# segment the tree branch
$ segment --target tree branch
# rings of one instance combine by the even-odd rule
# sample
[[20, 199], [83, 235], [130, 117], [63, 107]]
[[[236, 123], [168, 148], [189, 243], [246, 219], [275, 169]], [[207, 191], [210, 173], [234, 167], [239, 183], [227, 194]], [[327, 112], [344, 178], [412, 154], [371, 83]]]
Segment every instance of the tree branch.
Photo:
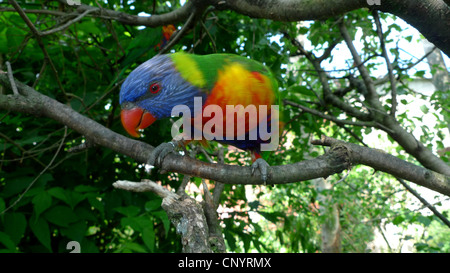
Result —
[[10, 62], [8, 61], [4, 64], [6, 64], [8, 76], [9, 82], [10, 80], [11, 88], [12, 90], [14, 95], [19, 95], [19, 93], [15, 84], [14, 77], [13, 79], [13, 74]]
[[[345, 25], [344, 19], [339, 25], [340, 31], [343, 38], [346, 43], [348, 48], [350, 51], [354, 61], [361, 76], [365, 84], [367, 92], [365, 95], [367, 101], [370, 106], [376, 108], [377, 110], [382, 109], [381, 102], [380, 104], [379, 98], [372, 80], [368, 71], [364, 65], [362, 65], [362, 61], [356, 49]], [[377, 112], [372, 112], [373, 115]]]
[[443, 215], [432, 205], [428, 202], [422, 197], [404, 181], [401, 179], [396, 179], [413, 195], [426, 207], [432, 211], [434, 215], [439, 218], [442, 222], [450, 228], [450, 221]]
[[378, 13], [378, 11], [373, 11], [372, 14], [374, 18], [376, 24], [377, 30], [377, 34], [379, 38], [382, 52], [382, 55], [385, 60], [388, 72], [388, 74], [390, 82], [392, 98], [392, 105], [390, 113], [392, 117], [395, 117], [395, 115], [397, 107], [397, 96], [396, 81], [393, 72], [393, 68], [388, 56], [386, 46], [385, 47], [384, 35], [382, 29], [381, 22]]
[[145, 180], [141, 182], [119, 181], [112, 183], [114, 187], [130, 191], [141, 192], [151, 191], [163, 198], [161, 206], [166, 211], [169, 218], [172, 223], [176, 228], [177, 233], [181, 234], [181, 241], [184, 253], [211, 253], [212, 251], [209, 243], [210, 239], [207, 222], [201, 207], [195, 200], [186, 195], [180, 196], [149, 180]]
[[19, 14], [26, 24], [30, 29], [43, 53], [45, 57], [45, 60], [49, 63], [51, 68], [52, 68], [56, 80], [60, 89], [63, 93], [67, 99], [67, 95], [63, 86], [59, 78], [57, 70], [53, 62], [48, 53], [42, 40], [42, 35], [39, 31], [34, 25], [25, 13], [18, 3], [14, 0], [9, 0], [9, 1]]
[[202, 7], [204, 5], [201, 1], [195, 0], [187, 1], [185, 5], [180, 8], [168, 13], [157, 15], [153, 15], [149, 17], [145, 16], [130, 15], [126, 13], [102, 8], [93, 7], [89, 5], [83, 4], [75, 6], [68, 5], [67, 0], [58, 0], [69, 7], [76, 7], [76, 13], [84, 13], [85, 11], [94, 9], [95, 11], [89, 14], [94, 17], [99, 17], [105, 19], [114, 20], [127, 25], [138, 26], [143, 26], [154, 27], [161, 26], [169, 24], [175, 24], [187, 20], [188, 18], [194, 10], [196, 8]]
[[[399, 159], [389, 154], [378, 152], [374, 154], [367, 150], [358, 150], [359, 145], [349, 144], [353, 151], [361, 151], [348, 154], [345, 149], [333, 148], [327, 153], [314, 159], [281, 166], [272, 166], [272, 173], [267, 182], [269, 184], [282, 184], [303, 181], [321, 177], [327, 177], [347, 169], [350, 165], [363, 164], [450, 196], [450, 176], [441, 175]], [[7, 95], [0, 95], [0, 109], [23, 112], [35, 115], [45, 116], [55, 120], [84, 135], [98, 145], [109, 148], [117, 152], [128, 156], [142, 163], [146, 163], [153, 148], [152, 146], [137, 140], [133, 140], [115, 132], [75, 111], [70, 107], [39, 93], [32, 88], [16, 80], [16, 85], [21, 96]], [[252, 175], [251, 167], [209, 163], [200, 161], [189, 157], [176, 154], [167, 154], [160, 169], [221, 182], [227, 184], [264, 184], [259, 175]], [[7, 75], [0, 73], [0, 83], [10, 89], [10, 83]], [[322, 145], [326, 145], [325, 141]]]
[[415, 183], [446, 195], [450, 196], [450, 177], [424, 168], [402, 160], [381, 150], [369, 148], [354, 144], [348, 143], [324, 136], [319, 140], [313, 140], [311, 144], [330, 146], [341, 145], [347, 148], [351, 153], [351, 160], [352, 164], [362, 164], [373, 168], [380, 171], [388, 173], [398, 178], [404, 179]]
[[229, 0], [225, 1], [217, 0], [211, 0], [211, 3], [219, 9], [229, 9], [252, 17], [269, 19], [279, 21], [323, 20], [344, 14], [351, 11], [363, 8], [376, 9], [393, 14], [400, 17], [420, 31], [427, 39], [433, 43], [450, 57], [450, 32], [447, 31], [450, 24], [450, 8], [444, 1], [426, 0], [384, 0], [380, 1], [380, 5], [371, 5], [365, 0], [336, 0], [332, 1], [322, 0], [245, 0]]
[[294, 102], [284, 99], [283, 102], [284, 104], [292, 106], [300, 109], [304, 111], [322, 118], [335, 122], [336, 124], [343, 125], [347, 124], [348, 125], [358, 126], [365, 127], [377, 127], [376, 123], [370, 122], [353, 121], [349, 120], [343, 120], [339, 119], [334, 116], [331, 116], [323, 113], [317, 110], [309, 108]]
[[297, 47], [300, 51], [311, 63], [318, 74], [321, 83], [323, 88], [323, 94], [324, 100], [332, 104], [345, 112], [349, 115], [363, 121], [370, 121], [372, 120], [369, 114], [359, 111], [350, 105], [343, 101], [333, 94], [329, 85], [327, 73], [321, 68], [320, 61], [312, 53], [305, 50], [302, 44], [285, 32], [282, 33], [286, 38], [290, 40], [293, 45]]
[[89, 9], [87, 10], [86, 10], [75, 18], [71, 20], [70, 20], [63, 25], [39, 33], [41, 35], [39, 36], [44, 36], [52, 34], [63, 30], [67, 28], [71, 25], [79, 21], [88, 14], [97, 10], [99, 9]]
[[387, 133], [403, 147], [406, 152], [413, 156], [425, 167], [445, 175], [450, 175], [450, 166], [436, 156], [412, 135], [401, 126], [396, 118], [392, 115], [388, 115], [381, 104], [379, 97], [375, 89], [374, 84], [365, 66], [361, 65], [361, 60], [354, 46], [350, 36], [344, 23], [340, 23], [340, 30], [358, 68], [364, 82], [367, 92], [364, 96], [373, 117], [375, 121], [379, 123], [379, 128], [383, 129]]
[[293, 21], [316, 20], [324, 20], [334, 16], [340, 15], [353, 10], [361, 8], [367, 5], [366, 1], [352, 0], [336, 0], [332, 1], [322, 0], [309, 1], [305, 0], [261, 0], [257, 1], [253, 0], [230, 0], [224, 1], [218, 0], [210, 1], [215, 5], [217, 9], [230, 9], [242, 14], [252, 17], [269, 19], [279, 21]]

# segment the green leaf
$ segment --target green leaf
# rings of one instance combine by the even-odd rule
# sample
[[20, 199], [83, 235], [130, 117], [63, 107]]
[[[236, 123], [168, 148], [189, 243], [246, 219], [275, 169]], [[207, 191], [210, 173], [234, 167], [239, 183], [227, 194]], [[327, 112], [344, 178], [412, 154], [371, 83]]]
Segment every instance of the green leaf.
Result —
[[279, 221], [278, 217], [282, 216], [279, 214], [281, 213], [273, 212], [268, 212], [258, 211], [258, 213], [264, 217], [266, 219], [274, 223], [280, 222]]
[[64, 202], [72, 208], [73, 208], [80, 202], [86, 198], [88, 197], [78, 192], [72, 191], [67, 191], [62, 188], [58, 187], [55, 187], [48, 190], [48, 193], [54, 197], [63, 201]]
[[29, 225], [33, 233], [41, 243], [45, 247], [51, 252], [52, 252], [50, 240], [50, 232], [49, 227], [47, 222], [44, 218], [40, 217], [36, 219], [35, 215], [33, 215], [29, 221]]
[[418, 70], [415, 74], [416, 77], [420, 77], [420, 78], [424, 77], [425, 73], [425, 71], [421, 70], [419, 72]]
[[133, 242], [126, 242], [124, 245], [125, 252], [128, 252], [125, 250], [131, 250], [133, 252], [145, 253], [147, 252], [145, 248], [138, 244]]
[[82, 193], [87, 192], [95, 192], [99, 190], [97, 187], [90, 186], [86, 185], [79, 185], [74, 188], [74, 191]]
[[138, 207], [134, 206], [128, 206], [126, 207], [121, 207], [115, 208], [116, 211], [128, 217], [132, 217], [138, 215], [138, 213], [142, 210]]
[[300, 94], [311, 97], [315, 97], [316, 96], [313, 91], [308, 88], [309, 87], [296, 85], [288, 88], [288, 91], [291, 92]]
[[44, 213], [43, 216], [50, 222], [56, 225], [63, 227], [69, 227], [69, 223], [70, 224], [79, 220], [71, 208], [70, 208], [66, 206], [60, 205], [51, 208]]
[[85, 235], [87, 230], [87, 226], [85, 221], [79, 221], [75, 223], [73, 223], [67, 228], [62, 228], [61, 230], [61, 234], [68, 237], [69, 238], [76, 241], [81, 242]]
[[224, 236], [228, 244], [231, 249], [235, 249], [236, 247], [236, 240], [232, 234], [232, 233], [226, 230], [224, 230]]
[[425, 114], [427, 114], [429, 111], [428, 107], [425, 105], [421, 105], [420, 107], [421, 111]]
[[161, 207], [162, 199], [158, 198], [159, 199], [154, 199], [147, 202], [146, 202], [144, 207], [147, 212], [148, 212], [162, 208]]
[[14, 252], [16, 251], [16, 245], [13, 241], [8, 234], [5, 233], [0, 231], [0, 243], [4, 245], [9, 251]]
[[142, 238], [144, 243], [150, 251], [150, 252], [154, 252], [155, 242], [155, 234], [153, 228], [154, 227], [146, 227], [148, 228], [144, 228], [142, 232]]
[[144, 30], [140, 31], [140, 34], [134, 38], [127, 48], [127, 50], [130, 50], [134, 48], [145, 48], [153, 46], [156, 46], [158, 42], [162, 39], [162, 28], [158, 27], [156, 28], [145, 28]]
[[3, 212], [5, 210], [6, 206], [5, 202], [2, 197], [1, 199], [0, 197], [0, 212]]
[[20, 193], [28, 187], [32, 180], [32, 178], [27, 176], [19, 176], [21, 177], [17, 177], [11, 178], [6, 180], [5, 186], [2, 190], [2, 196], [6, 198]]
[[41, 191], [41, 192], [34, 196], [34, 197], [32, 200], [32, 202], [34, 206], [34, 210], [36, 214], [36, 217], [39, 217], [42, 212], [43, 212], [50, 207], [52, 202], [52, 198], [50, 194], [49, 193], [45, 191]]
[[97, 215], [95, 214], [93, 210], [87, 207], [85, 207], [77, 206], [79, 207], [75, 208], [74, 213], [79, 217], [77, 218], [81, 219], [94, 222], [94, 223], [98, 221], [99, 219]]
[[99, 251], [98, 246], [93, 243], [93, 242], [86, 238], [82, 238], [84, 239], [80, 242], [81, 249], [81, 253], [99, 253]]
[[77, 30], [81, 32], [83, 32], [87, 34], [91, 34], [98, 35], [102, 34], [102, 32], [98, 27], [96, 23], [90, 20], [83, 20], [83, 22], [79, 24], [77, 24]]
[[417, 221], [421, 223], [426, 227], [429, 226], [432, 220], [428, 217], [422, 215], [418, 215], [417, 217]]
[[25, 216], [21, 213], [6, 213], [5, 216], [5, 231], [10, 237], [12, 241], [16, 244], [18, 244], [22, 238], [24, 234], [26, 229], [27, 223]]
[[170, 226], [170, 221], [168, 217], [166, 212], [161, 210], [162, 211], [157, 211], [152, 213], [152, 214], [160, 219], [161, 219], [162, 222], [164, 227], [166, 236], [169, 232]]
[[98, 210], [99, 210], [102, 215], [104, 214], [104, 204], [99, 200], [98, 200], [96, 196], [89, 196], [88, 199], [89, 204], [94, 208]]
[[395, 225], [397, 225], [403, 222], [405, 219], [403, 216], [399, 215], [400, 216], [395, 217], [392, 223]]
[[125, 217], [120, 220], [121, 226], [125, 228], [125, 227], [129, 226], [132, 229], [139, 232], [143, 231], [141, 226], [137, 220], [136, 217]]
[[56, 187], [49, 189], [48, 192], [50, 195], [65, 202], [66, 203], [68, 203], [67, 197], [63, 188], [59, 187]]

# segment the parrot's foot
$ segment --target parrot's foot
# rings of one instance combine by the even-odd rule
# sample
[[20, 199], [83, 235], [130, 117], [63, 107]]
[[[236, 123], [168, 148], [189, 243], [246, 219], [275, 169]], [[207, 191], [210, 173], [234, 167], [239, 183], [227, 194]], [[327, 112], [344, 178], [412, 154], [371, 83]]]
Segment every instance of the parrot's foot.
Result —
[[260, 158], [256, 159], [251, 166], [252, 168], [252, 175], [254, 175], [256, 169], [260, 169], [259, 170], [261, 174], [261, 178], [263, 181], [265, 186], [267, 180], [270, 167], [270, 166], [264, 159]]
[[152, 166], [156, 166], [161, 167], [161, 165], [165, 157], [170, 153], [174, 151], [177, 144], [178, 143], [171, 142], [167, 142], [169, 143], [163, 143], [157, 146], [152, 152], [147, 162], [147, 164], [151, 165]]

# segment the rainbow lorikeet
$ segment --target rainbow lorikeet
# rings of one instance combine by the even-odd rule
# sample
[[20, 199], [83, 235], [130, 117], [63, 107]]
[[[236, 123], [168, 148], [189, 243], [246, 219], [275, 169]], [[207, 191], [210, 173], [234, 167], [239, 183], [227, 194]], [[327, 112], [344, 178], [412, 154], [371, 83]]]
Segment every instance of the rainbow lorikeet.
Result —
[[[180, 143], [185, 144], [190, 140], [213, 140], [234, 146], [252, 152], [252, 174], [258, 168], [265, 183], [268, 176], [269, 166], [265, 160], [261, 158], [262, 145], [267, 144], [275, 139], [278, 145], [279, 131], [278, 117], [274, 113], [278, 103], [277, 94], [278, 84], [268, 68], [260, 63], [244, 57], [231, 54], [196, 55], [180, 52], [166, 55], [158, 55], [145, 62], [132, 71], [121, 87], [120, 95], [121, 113], [121, 120], [124, 127], [129, 134], [135, 137], [140, 137], [139, 131], [151, 125], [155, 120], [174, 116], [172, 110], [180, 106], [187, 112], [183, 112], [183, 119], [186, 114], [190, 114], [187, 125], [183, 122], [183, 139]], [[160, 144], [154, 149], [149, 160], [149, 165], [161, 164], [164, 157], [175, 149], [174, 142]], [[275, 134], [268, 138], [269, 131]], [[200, 138], [195, 138], [200, 131]]]
[[159, 49], [158, 50], [164, 47], [170, 39], [173, 34], [176, 30], [175, 26], [173, 25], [162, 26], [162, 35], [163, 33], [161, 40], [155, 47], [155, 49]]

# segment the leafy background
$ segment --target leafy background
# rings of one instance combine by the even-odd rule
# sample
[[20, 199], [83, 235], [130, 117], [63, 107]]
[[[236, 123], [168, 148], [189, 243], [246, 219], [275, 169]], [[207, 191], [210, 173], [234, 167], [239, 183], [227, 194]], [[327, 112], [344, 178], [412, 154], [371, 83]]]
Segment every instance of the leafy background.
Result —
[[[68, 252], [66, 246], [69, 241], [79, 241], [83, 252], [181, 252], [180, 238], [161, 207], [161, 198], [151, 193], [135, 193], [114, 189], [111, 184], [118, 179], [134, 181], [147, 178], [175, 189], [180, 185], [184, 175], [172, 174], [146, 173], [144, 167], [133, 160], [103, 147], [93, 147], [82, 151], [68, 152], [87, 140], [53, 120], [0, 110], [0, 213], [0, 252]], [[228, 252], [321, 252], [321, 225], [328, 221], [327, 214], [320, 211], [330, 207], [328, 203], [339, 204], [342, 252], [368, 252], [377, 232], [384, 232], [387, 225], [396, 226], [401, 243], [414, 241], [414, 252], [450, 252], [450, 230], [423, 208], [412, 210], [408, 207], [411, 197], [399, 183], [391, 177], [364, 167], [355, 167], [346, 179], [336, 184], [332, 190], [319, 191], [314, 181], [272, 186], [225, 185], [219, 212]], [[132, 69], [157, 53], [163, 28], [135, 27], [104, 19], [87, 17], [65, 30], [42, 38], [46, 49], [58, 73], [57, 78], [48, 63], [43, 67], [44, 53], [17, 12], [0, 11], [0, 64], [7, 60], [13, 65], [15, 77], [43, 94], [58, 100], [114, 131], [126, 134], [120, 125], [118, 98], [120, 84]], [[316, 95], [321, 87], [311, 65], [303, 58], [293, 61], [298, 50], [280, 33], [288, 33], [292, 38], [302, 35], [315, 53], [319, 54], [340, 36], [335, 18], [322, 22], [312, 22], [302, 25], [255, 19], [231, 12], [209, 10], [198, 24], [173, 47], [172, 51], [184, 51], [200, 54], [225, 52], [248, 56], [269, 66], [279, 81], [282, 97], [307, 105], [318, 101]], [[322, 154], [325, 150], [310, 147], [309, 138], [324, 135], [356, 143], [372, 130], [366, 128], [352, 127], [353, 136], [333, 123], [306, 113], [301, 115], [293, 108], [285, 107], [284, 115], [291, 119], [287, 128], [289, 132], [283, 139], [285, 145], [268, 161], [271, 165], [292, 163]], [[367, 10], [359, 10], [345, 15], [353, 36], [362, 31], [362, 55], [365, 60], [380, 51], [372, 17]], [[422, 112], [433, 111], [448, 118], [448, 112], [440, 111], [447, 102], [443, 92], [435, 92], [432, 97], [425, 97], [408, 89], [408, 81], [429, 76], [430, 70], [403, 71], [403, 91], [414, 98], [419, 97], [431, 101], [432, 107], [423, 106]], [[152, 10], [153, 1], [102, 1], [102, 7], [134, 14]], [[170, 139], [170, 120], [161, 120], [152, 125], [142, 140], [155, 146]], [[447, 125], [444, 118], [433, 128], [423, 127], [422, 141], [435, 151], [444, 148], [442, 131]], [[48, 29], [60, 23], [55, 17], [29, 13], [28, 17], [40, 29]], [[412, 37], [388, 35], [403, 30], [396, 22], [384, 25], [388, 44], [392, 45], [403, 39], [411, 41]], [[225, 164], [250, 164], [248, 154], [226, 149]], [[180, 7], [179, 1], [155, 2], [155, 14], [165, 13]], [[331, 72], [336, 78], [335, 89], [346, 83], [341, 77], [354, 73], [354, 68]], [[414, 63], [415, 59], [400, 57], [400, 50], [394, 46], [390, 52], [402, 66]], [[200, 199], [199, 187], [202, 179], [191, 178], [190, 195]], [[383, 64], [382, 59], [375, 58], [366, 65], [374, 76]], [[399, 116], [401, 123], [413, 126], [416, 121], [405, 112]], [[20, 4], [25, 9], [41, 8], [41, 2], [29, 1]], [[380, 137], [380, 142], [385, 141], [393, 152], [399, 151], [392, 139]], [[383, 22], [393, 22], [394, 16], [381, 14]], [[445, 197], [437, 195], [432, 204], [439, 206]], [[329, 177], [330, 183], [336, 183], [341, 177]], [[48, 2], [48, 6], [58, 9], [58, 3]], [[0, 7], [8, 7], [7, 1], [0, 1]], [[400, 251], [396, 246], [383, 251]], [[401, 158], [411, 160], [406, 154], [400, 153]], [[82, 1], [86, 4], [96, 5], [95, 1]], [[449, 217], [448, 207], [442, 211]], [[208, 160], [199, 153], [199, 160]], [[329, 61], [339, 56], [332, 54]], [[319, 195], [330, 197], [320, 200]], [[337, 111], [328, 114], [339, 116]], [[418, 231], [406, 233], [412, 228]]]

